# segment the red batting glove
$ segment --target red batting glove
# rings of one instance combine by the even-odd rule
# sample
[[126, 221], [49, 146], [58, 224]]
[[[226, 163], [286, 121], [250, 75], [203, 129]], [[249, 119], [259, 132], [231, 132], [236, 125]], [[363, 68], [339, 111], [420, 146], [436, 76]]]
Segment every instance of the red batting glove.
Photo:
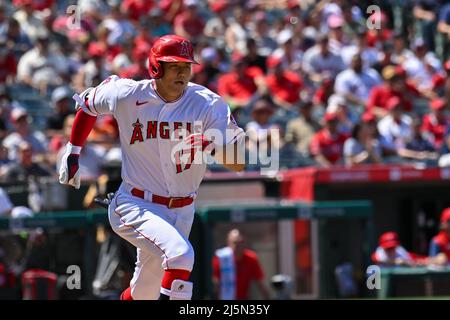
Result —
[[189, 136], [185, 139], [185, 143], [193, 147], [200, 147], [203, 152], [211, 153], [213, 156], [215, 151], [213, 142], [207, 138], [207, 137], [202, 134], [198, 133], [199, 134], [193, 134]]

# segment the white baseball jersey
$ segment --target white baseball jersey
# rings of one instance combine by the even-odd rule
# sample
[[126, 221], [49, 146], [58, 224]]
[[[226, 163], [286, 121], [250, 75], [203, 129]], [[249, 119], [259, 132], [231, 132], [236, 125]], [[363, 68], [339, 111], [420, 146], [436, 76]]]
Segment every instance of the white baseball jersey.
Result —
[[112, 114], [118, 122], [122, 152], [122, 177], [123, 181], [137, 188], [151, 192], [162, 196], [183, 197], [195, 194], [204, 175], [206, 168], [206, 161], [191, 164], [193, 157], [198, 161], [197, 155], [202, 153], [193, 149], [187, 150], [180, 143], [181, 139], [171, 139], [179, 136], [183, 130], [192, 133], [202, 133], [207, 137], [214, 140], [214, 145], [219, 146], [234, 142], [237, 136], [244, 131], [236, 125], [231, 115], [230, 109], [221, 97], [204, 87], [190, 82], [181, 97], [175, 101], [167, 102], [159, 96], [155, 88], [155, 80], [148, 80], [136, 81], [129, 79], [122, 79], [114, 75], [108, 78], [90, 92], [87, 105], [81, 106], [83, 111], [93, 116], [104, 114]]

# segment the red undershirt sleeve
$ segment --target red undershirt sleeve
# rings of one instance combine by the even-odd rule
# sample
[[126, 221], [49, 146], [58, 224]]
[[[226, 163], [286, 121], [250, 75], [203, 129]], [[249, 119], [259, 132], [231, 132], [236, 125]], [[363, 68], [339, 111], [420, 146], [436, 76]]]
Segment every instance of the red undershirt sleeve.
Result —
[[80, 109], [77, 113], [75, 117], [70, 138], [70, 143], [75, 146], [83, 147], [89, 135], [95, 124], [97, 117], [89, 115]]

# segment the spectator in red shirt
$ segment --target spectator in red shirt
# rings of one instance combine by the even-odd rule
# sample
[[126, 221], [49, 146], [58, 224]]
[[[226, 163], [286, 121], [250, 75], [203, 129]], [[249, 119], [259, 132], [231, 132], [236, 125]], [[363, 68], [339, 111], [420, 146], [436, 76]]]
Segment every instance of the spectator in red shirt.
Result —
[[7, 47], [5, 39], [0, 39], [0, 85], [6, 82], [10, 83], [14, 82], [17, 71], [17, 62], [13, 54]]
[[122, 49], [118, 44], [114, 45], [109, 43], [108, 39], [111, 32], [106, 26], [102, 25], [100, 25], [97, 29], [96, 31], [96, 35], [97, 41], [94, 41], [89, 44], [90, 47], [94, 46], [100, 48], [105, 51], [104, 57], [107, 63], [112, 63], [113, 59], [122, 51]]
[[256, 67], [248, 67], [242, 54], [236, 52], [232, 54], [231, 63], [231, 71], [221, 76], [218, 80], [218, 93], [233, 107], [246, 106], [258, 91], [262, 94], [266, 88], [262, 71]]
[[122, 78], [126, 78], [133, 79], [138, 81], [148, 78], [148, 72], [147, 63], [148, 53], [151, 47], [146, 45], [142, 45], [134, 48], [132, 54], [133, 60], [133, 64], [123, 69], [124, 70], [118, 74]]
[[33, 9], [35, 10], [42, 11], [45, 9], [51, 9], [55, 1], [55, 0], [29, 0], [13, 0], [13, 5], [17, 7], [19, 7], [25, 4], [26, 3], [30, 3]]
[[165, 19], [172, 24], [174, 20], [177, 15], [183, 12], [184, 8], [183, 4], [183, 0], [161, 0], [159, 3], [159, 8], [163, 11], [165, 15]]
[[442, 99], [436, 99], [430, 102], [430, 108], [431, 112], [423, 116], [422, 132], [429, 137], [434, 144], [436, 151], [440, 149], [446, 132], [449, 125], [449, 120], [444, 111], [447, 109], [447, 102]]
[[205, 23], [202, 17], [198, 13], [198, 0], [184, 0], [185, 10], [181, 13], [176, 16], [174, 22], [174, 29], [176, 34], [184, 37], [192, 41], [196, 41], [196, 38], [201, 36], [205, 27]]
[[370, 28], [367, 33], [366, 36], [367, 43], [369, 47], [376, 47], [380, 49], [383, 43], [393, 38], [393, 31], [389, 28], [388, 23], [388, 18], [386, 14], [382, 12], [375, 12], [369, 18], [367, 22], [372, 24], [376, 28]]
[[314, 92], [313, 101], [314, 106], [319, 107], [325, 108], [327, 105], [328, 99], [333, 95], [334, 91], [334, 86], [335, 82], [333, 77], [329, 76], [323, 78], [320, 84], [320, 85], [316, 91]]
[[432, 90], [436, 92], [439, 96], [444, 97], [447, 102], [450, 101], [450, 60], [447, 60], [444, 64], [444, 68], [445, 72], [436, 74], [433, 79], [433, 85]]
[[215, 286], [216, 296], [222, 300], [244, 300], [249, 299], [249, 289], [252, 281], [256, 281], [261, 294], [264, 299], [269, 299], [269, 293], [264, 283], [264, 274], [257, 256], [255, 252], [244, 247], [244, 237], [238, 229], [233, 229], [228, 233], [227, 242], [228, 247], [217, 250], [216, 254], [213, 258], [213, 279]]
[[151, 47], [153, 42], [153, 39], [151, 35], [151, 24], [149, 20], [142, 20], [139, 24], [137, 28], [137, 35], [133, 38], [133, 42], [136, 47], [140, 46], [147, 45]]
[[269, 91], [275, 103], [282, 107], [289, 108], [298, 103], [300, 99], [300, 92], [303, 86], [303, 81], [297, 73], [284, 69], [280, 58], [272, 56], [268, 58], [267, 65], [269, 72], [266, 78], [266, 83]]
[[327, 167], [340, 162], [343, 157], [343, 145], [348, 136], [339, 132], [338, 129], [339, 122], [337, 113], [326, 113], [324, 117], [325, 123], [325, 127], [313, 136], [310, 147], [311, 155], [313, 155], [316, 161], [320, 166]]
[[146, 16], [149, 12], [154, 6], [154, 2], [151, 0], [124, 0], [121, 5], [121, 7], [122, 11], [126, 13], [131, 20], [135, 21], [139, 21], [141, 17]]
[[415, 96], [421, 96], [417, 88], [406, 80], [406, 73], [404, 69], [399, 66], [396, 67], [392, 66], [388, 66], [383, 69], [382, 73], [385, 83], [378, 86], [373, 87], [370, 92], [367, 104], [367, 110], [375, 114], [379, 117], [382, 117], [388, 114], [387, 103], [390, 98], [394, 97], [398, 97], [402, 103], [405, 112], [412, 112], [413, 106], [411, 99]]

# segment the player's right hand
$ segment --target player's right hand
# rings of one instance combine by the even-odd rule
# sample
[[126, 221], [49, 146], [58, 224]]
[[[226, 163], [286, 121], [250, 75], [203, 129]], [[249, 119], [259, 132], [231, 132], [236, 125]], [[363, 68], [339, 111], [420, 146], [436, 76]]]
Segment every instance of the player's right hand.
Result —
[[201, 150], [205, 152], [213, 154], [214, 152], [214, 145], [212, 141], [207, 138], [207, 137], [200, 133], [196, 133], [198, 134], [192, 134], [185, 138], [185, 143], [193, 147], [201, 147]]
[[80, 187], [80, 183], [79, 160], [79, 153], [73, 153], [73, 146], [69, 142], [66, 147], [66, 150], [62, 158], [59, 173], [59, 182], [62, 184], [66, 184], [71, 185], [77, 189], [81, 188]]

